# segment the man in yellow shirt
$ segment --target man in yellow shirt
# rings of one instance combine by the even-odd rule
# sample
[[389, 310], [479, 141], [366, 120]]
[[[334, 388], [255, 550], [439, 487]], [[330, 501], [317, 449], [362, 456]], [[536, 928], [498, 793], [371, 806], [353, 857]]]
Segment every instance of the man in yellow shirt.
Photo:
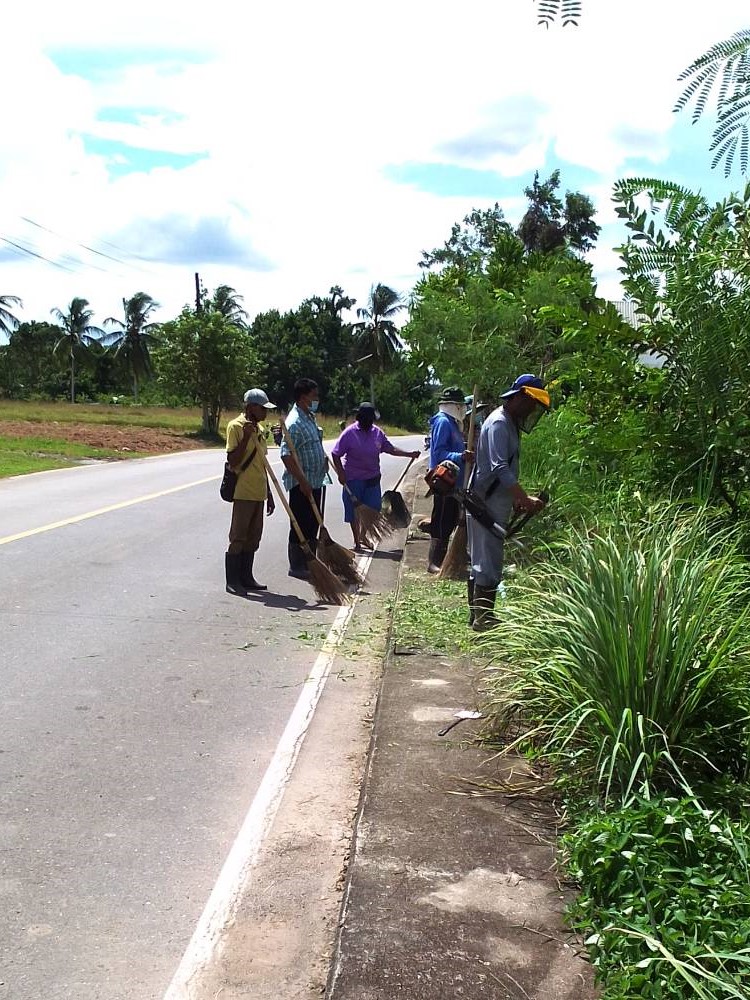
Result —
[[275, 506], [267, 478], [264, 461], [267, 451], [264, 429], [261, 424], [270, 410], [276, 409], [264, 391], [256, 388], [244, 393], [244, 412], [227, 424], [227, 462], [237, 475], [233, 501], [228, 551], [225, 556], [226, 588], [228, 593], [244, 596], [251, 590], [263, 591], [268, 588], [255, 580], [253, 573], [254, 557], [260, 543], [263, 527], [264, 503], [270, 516]]

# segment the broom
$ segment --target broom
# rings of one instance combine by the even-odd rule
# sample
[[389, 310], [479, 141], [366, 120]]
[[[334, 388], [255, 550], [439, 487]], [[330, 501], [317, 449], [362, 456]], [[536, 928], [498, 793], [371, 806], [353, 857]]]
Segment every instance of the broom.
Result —
[[411, 514], [402, 496], [398, 491], [409, 469], [416, 459], [412, 458], [404, 469], [395, 486], [383, 494], [383, 503], [387, 505], [385, 514], [390, 532], [403, 528], [408, 527], [411, 522]]
[[341, 605], [348, 603], [348, 596], [345, 585], [318, 559], [312, 551], [291, 509], [287, 499], [266, 457], [264, 461], [268, 476], [273, 483], [280, 500], [288, 515], [305, 557], [311, 583], [318, 597], [322, 603]]
[[[465, 510], [462, 509], [459, 522], [451, 537], [450, 543], [439, 572], [436, 578], [462, 581], [467, 579], [467, 531]], [[470, 452], [473, 448], [475, 432], [475, 420], [478, 392], [478, 388], [475, 383], [472, 400], [472, 409], [467, 444], [467, 448]], [[467, 488], [471, 471], [470, 465], [467, 461], [464, 471], [463, 489]]]
[[[310, 503], [320, 529], [317, 555], [321, 562], [348, 585], [359, 586], [364, 582], [356, 567], [354, 553], [340, 545], [332, 539], [324, 523], [323, 514], [312, 496]], [[285, 424], [282, 422], [282, 432], [287, 445], [292, 456], [299, 466], [299, 459], [294, 445]]]
[[[381, 511], [371, 507], [357, 498], [345, 482], [342, 487], [351, 500], [361, 542], [370, 547], [374, 547], [390, 532], [385, 514]], [[331, 463], [329, 459], [329, 468]]]

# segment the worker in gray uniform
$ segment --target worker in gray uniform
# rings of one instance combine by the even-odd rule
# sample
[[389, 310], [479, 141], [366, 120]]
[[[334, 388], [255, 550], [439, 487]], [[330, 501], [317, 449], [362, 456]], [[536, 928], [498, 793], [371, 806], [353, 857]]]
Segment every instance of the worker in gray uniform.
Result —
[[[487, 418], [481, 428], [474, 466], [469, 488], [485, 504], [497, 525], [506, 526], [514, 509], [535, 514], [545, 506], [544, 500], [528, 495], [519, 482], [520, 433], [531, 431], [543, 413], [550, 409], [550, 398], [542, 379], [532, 374], [524, 374], [517, 378], [510, 389], [501, 396], [501, 403]], [[496, 594], [503, 572], [504, 540], [467, 513], [467, 529], [470, 559], [468, 594], [471, 627], [476, 631], [484, 631], [496, 624], [494, 613]]]

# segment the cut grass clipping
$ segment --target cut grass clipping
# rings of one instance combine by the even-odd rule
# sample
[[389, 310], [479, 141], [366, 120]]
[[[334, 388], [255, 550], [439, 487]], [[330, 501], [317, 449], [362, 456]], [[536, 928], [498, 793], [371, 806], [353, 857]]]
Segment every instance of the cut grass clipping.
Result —
[[406, 569], [404, 573], [393, 615], [393, 641], [395, 646], [415, 648], [421, 651], [443, 653], [464, 652], [470, 648], [472, 634], [467, 627], [466, 586], [452, 581], [426, 580], [420, 571]]

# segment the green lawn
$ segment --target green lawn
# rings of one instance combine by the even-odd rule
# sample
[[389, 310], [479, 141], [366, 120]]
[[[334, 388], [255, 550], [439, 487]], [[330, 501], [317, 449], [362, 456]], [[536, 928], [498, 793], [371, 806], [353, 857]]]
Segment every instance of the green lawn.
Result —
[[56, 402], [8, 400], [0, 400], [0, 421], [20, 420], [44, 423], [54, 422], [122, 425], [161, 428], [189, 433], [200, 431], [201, 415], [199, 408], [141, 407], [98, 404], [71, 404], [67, 402]]
[[[16, 437], [0, 436], [0, 478], [10, 476], [70, 466], [84, 459], [99, 459], [122, 458], [122, 453], [114, 449], [98, 448], [81, 443], [46, 437]], [[128, 457], [141, 457], [141, 452], [128, 453]]]

